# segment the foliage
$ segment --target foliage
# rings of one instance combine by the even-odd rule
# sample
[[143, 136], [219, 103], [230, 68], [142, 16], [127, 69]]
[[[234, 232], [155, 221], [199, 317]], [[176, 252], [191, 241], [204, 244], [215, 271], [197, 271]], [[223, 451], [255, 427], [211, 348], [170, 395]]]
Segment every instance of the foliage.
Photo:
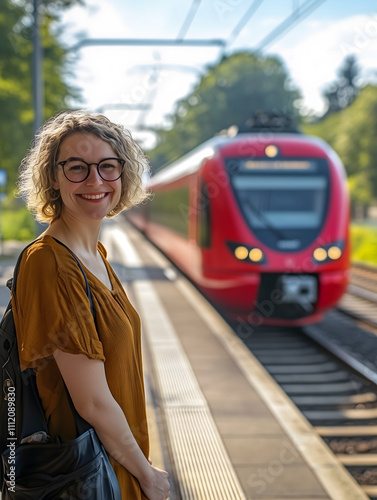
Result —
[[[19, 36], [16, 36], [9, 27], [16, 25], [22, 13], [21, 9], [7, 2], [0, 2], [0, 107], [1, 111], [0, 120], [0, 149], [1, 167], [7, 170], [9, 176], [13, 182], [16, 175], [13, 175], [15, 157], [18, 157], [18, 148], [25, 146], [25, 131], [22, 129], [28, 125], [22, 117], [27, 100], [28, 89], [23, 84], [26, 71], [30, 71], [30, 67], [25, 68], [25, 62], [23, 56], [17, 55], [23, 52], [23, 45]], [[28, 137], [30, 140], [31, 134], [31, 130], [28, 126]]]
[[32, 240], [35, 236], [36, 227], [34, 219], [25, 206], [12, 206], [7, 208], [3, 208], [0, 215], [1, 219], [1, 237], [5, 240], [21, 240], [23, 241]]
[[360, 91], [359, 95], [351, 105], [345, 109], [329, 116], [322, 121], [315, 124], [304, 126], [304, 131], [309, 134], [320, 136], [332, 146], [339, 155], [345, 166], [348, 176], [352, 203], [369, 204], [373, 198], [377, 198], [377, 86], [368, 85]]
[[351, 257], [352, 261], [357, 262], [364, 262], [369, 264], [373, 264], [377, 265], [377, 227], [372, 227], [352, 225], [351, 230], [351, 242], [352, 252]]
[[[17, 173], [17, 168], [22, 158], [29, 146], [33, 135], [33, 121], [34, 117], [32, 97], [32, 55], [33, 47], [32, 40], [33, 18], [31, 10], [32, 4], [29, 0], [1, 0], [0, 5], [0, 147], [1, 168], [7, 169], [8, 177], [8, 191], [13, 191]], [[67, 52], [61, 45], [59, 41], [60, 32], [58, 22], [60, 10], [82, 2], [82, 0], [44, 0], [41, 4], [41, 35], [44, 59], [43, 71], [45, 76], [44, 92], [45, 102], [44, 114], [47, 118], [66, 106], [66, 98], [71, 95], [77, 96], [77, 90], [68, 87], [64, 80], [64, 72], [69, 61]]]
[[349, 55], [344, 60], [338, 73], [339, 78], [328, 87], [323, 93], [323, 95], [327, 101], [328, 105], [328, 108], [325, 116], [332, 113], [337, 112], [349, 106], [354, 101], [358, 94], [359, 90], [356, 82], [359, 74], [359, 69], [355, 55]]
[[216, 65], [208, 68], [206, 74], [202, 77], [197, 86], [187, 97], [177, 103], [174, 114], [170, 118], [172, 127], [168, 130], [158, 130], [158, 146], [150, 154], [152, 166], [157, 169], [166, 162], [170, 162], [184, 154], [222, 130], [234, 125], [241, 127], [257, 112], [262, 112], [277, 115], [289, 115], [294, 121], [298, 119], [298, 112], [297, 103], [300, 97], [299, 91], [291, 86], [288, 74], [282, 62], [277, 58], [249, 52], [240, 52], [230, 56], [226, 56]]

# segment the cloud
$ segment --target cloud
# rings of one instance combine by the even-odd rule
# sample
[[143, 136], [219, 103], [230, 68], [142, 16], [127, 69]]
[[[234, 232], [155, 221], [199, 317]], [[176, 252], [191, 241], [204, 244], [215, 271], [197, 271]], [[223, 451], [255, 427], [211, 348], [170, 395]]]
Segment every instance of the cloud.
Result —
[[302, 89], [306, 106], [318, 112], [323, 111], [324, 103], [320, 91], [337, 78], [337, 73], [345, 57], [350, 54], [355, 54], [359, 63], [362, 77], [366, 78], [372, 70], [377, 69], [376, 55], [377, 45], [377, 13], [372, 15], [358, 15], [335, 22], [329, 23], [309, 22], [297, 29], [293, 36], [287, 37], [273, 46], [274, 51], [283, 57], [294, 82]]

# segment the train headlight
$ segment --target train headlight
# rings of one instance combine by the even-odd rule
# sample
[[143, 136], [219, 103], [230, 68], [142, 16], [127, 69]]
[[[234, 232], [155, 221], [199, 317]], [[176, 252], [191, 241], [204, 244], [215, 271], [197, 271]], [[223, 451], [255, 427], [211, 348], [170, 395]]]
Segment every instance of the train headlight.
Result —
[[263, 252], [258, 248], [252, 248], [249, 253], [249, 257], [252, 262], [260, 262], [263, 258]]
[[235, 257], [240, 260], [244, 260], [248, 257], [249, 253], [248, 249], [244, 246], [239, 246], [235, 248], [234, 253]]
[[228, 241], [227, 244], [228, 248], [231, 250], [232, 254], [237, 260], [250, 263], [257, 264], [262, 264], [262, 265], [266, 264], [266, 258], [263, 252], [260, 248], [245, 244], [241, 244], [237, 242], [232, 242]]
[[338, 241], [328, 245], [324, 245], [323, 247], [317, 247], [313, 252], [313, 258], [316, 263], [321, 263], [333, 261], [340, 259], [343, 253], [344, 246], [344, 242]]
[[328, 252], [328, 257], [332, 260], [336, 260], [340, 258], [342, 254], [342, 250], [337, 246], [334, 245], [329, 248], [327, 254]]
[[319, 247], [315, 249], [313, 253], [313, 256], [316, 261], [321, 262], [325, 261], [327, 258], [327, 252], [324, 248], [320, 247]]
[[279, 151], [276, 145], [271, 144], [265, 147], [265, 155], [270, 158], [273, 158], [277, 156], [279, 152]]

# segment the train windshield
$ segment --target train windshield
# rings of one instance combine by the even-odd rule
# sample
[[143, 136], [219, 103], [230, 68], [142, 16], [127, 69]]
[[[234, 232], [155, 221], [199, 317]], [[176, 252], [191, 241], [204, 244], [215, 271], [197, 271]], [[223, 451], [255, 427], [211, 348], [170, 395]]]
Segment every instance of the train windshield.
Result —
[[[247, 166], [251, 161], [239, 160], [237, 168], [232, 160], [232, 170], [228, 169], [233, 189], [245, 220], [258, 238], [270, 247], [284, 251], [300, 250], [311, 243], [318, 234], [323, 224], [328, 203], [329, 179], [327, 164], [326, 160], [294, 161], [289, 159], [289, 168], [284, 169], [284, 162], [274, 162], [275, 166], [271, 169], [272, 162], [264, 161], [267, 165], [263, 168], [263, 161], [252, 162], [259, 167], [251, 171]], [[301, 168], [307, 164], [307, 168]]]

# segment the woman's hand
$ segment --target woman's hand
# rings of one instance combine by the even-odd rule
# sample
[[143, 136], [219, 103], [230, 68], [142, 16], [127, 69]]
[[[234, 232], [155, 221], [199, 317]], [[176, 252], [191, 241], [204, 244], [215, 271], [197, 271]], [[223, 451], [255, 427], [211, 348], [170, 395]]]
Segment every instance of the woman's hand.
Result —
[[169, 498], [170, 491], [170, 487], [168, 479], [168, 473], [155, 467], [151, 466], [151, 469], [148, 480], [142, 481], [139, 480], [142, 490], [149, 500], [165, 500]]
[[168, 473], [152, 466], [144, 455], [133, 435], [123, 412], [113, 397], [108, 387], [103, 361], [97, 360], [91, 360], [82, 354], [75, 355], [57, 350], [54, 354], [55, 359], [69, 392], [76, 410], [87, 422], [93, 426], [106, 451], [134, 476], [138, 479], [145, 494], [150, 500], [167, 500], [169, 493]]

